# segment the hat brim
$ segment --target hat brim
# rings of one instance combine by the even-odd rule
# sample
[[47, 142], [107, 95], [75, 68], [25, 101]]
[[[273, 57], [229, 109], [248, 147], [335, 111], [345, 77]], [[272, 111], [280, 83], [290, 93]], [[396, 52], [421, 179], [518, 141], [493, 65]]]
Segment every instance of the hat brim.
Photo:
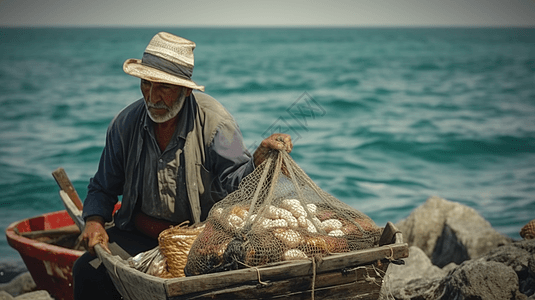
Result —
[[194, 81], [178, 77], [148, 66], [141, 64], [141, 60], [137, 59], [129, 59], [124, 62], [123, 67], [124, 72], [132, 76], [147, 80], [149, 81], [165, 83], [182, 86], [190, 88], [199, 90], [204, 92], [206, 87], [197, 85]]

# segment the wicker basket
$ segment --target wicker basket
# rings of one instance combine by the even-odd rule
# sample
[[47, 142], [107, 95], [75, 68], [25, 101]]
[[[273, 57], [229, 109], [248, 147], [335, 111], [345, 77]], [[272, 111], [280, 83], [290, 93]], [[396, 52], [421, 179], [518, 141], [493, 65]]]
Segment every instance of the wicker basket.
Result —
[[184, 269], [186, 265], [189, 251], [194, 241], [204, 228], [204, 224], [200, 225], [187, 226], [188, 221], [174, 227], [172, 227], [161, 232], [158, 237], [160, 250], [166, 259], [168, 270], [171, 276], [167, 273], [165, 277], [185, 277]]

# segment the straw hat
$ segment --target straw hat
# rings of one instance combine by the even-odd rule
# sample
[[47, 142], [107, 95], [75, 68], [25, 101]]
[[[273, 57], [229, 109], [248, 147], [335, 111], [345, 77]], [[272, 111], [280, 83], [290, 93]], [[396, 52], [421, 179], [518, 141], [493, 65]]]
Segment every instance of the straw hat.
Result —
[[142, 59], [129, 59], [124, 62], [123, 69], [127, 74], [150, 81], [172, 84], [199, 90], [204, 91], [204, 86], [197, 85], [191, 78], [194, 66], [194, 58], [193, 51], [196, 46], [194, 42], [188, 40], [165, 32], [160, 32], [153, 37], [146, 48]]

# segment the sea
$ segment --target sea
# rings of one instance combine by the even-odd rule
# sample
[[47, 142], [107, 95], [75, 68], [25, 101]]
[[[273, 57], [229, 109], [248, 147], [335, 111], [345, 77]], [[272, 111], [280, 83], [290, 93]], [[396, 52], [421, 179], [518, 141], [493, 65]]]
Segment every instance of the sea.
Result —
[[[122, 69], [123, 62], [130, 58], [140, 58], [151, 37], [159, 31], [166, 31], [196, 42], [194, 80], [207, 88], [205, 92], [220, 101], [237, 120], [247, 148], [253, 151], [264, 138], [277, 131], [292, 135], [294, 146], [291, 156], [320, 188], [372, 218], [379, 226], [402, 220], [431, 196], [438, 196], [473, 208], [499, 232], [514, 239], [520, 239], [519, 229], [535, 217], [535, 28], [199, 28], [97, 28], [21, 28], [1, 27], [0, 32], [0, 228], [3, 232], [12, 222], [64, 209], [52, 172], [59, 167], [64, 168], [81, 198], [85, 199], [89, 179], [94, 175], [104, 145], [107, 125], [121, 109], [141, 97], [138, 79], [125, 74]], [[0, 260], [21, 260], [18, 252], [11, 248], [3, 233], [0, 238]]]

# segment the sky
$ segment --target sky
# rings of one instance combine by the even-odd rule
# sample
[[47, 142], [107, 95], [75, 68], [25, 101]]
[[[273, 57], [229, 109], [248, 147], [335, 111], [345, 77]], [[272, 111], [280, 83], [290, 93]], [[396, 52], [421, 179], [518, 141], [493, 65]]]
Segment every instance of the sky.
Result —
[[218, 1], [210, 0], [186, 1], [174, 0], [5, 0], [0, 0], [0, 26], [164, 26], [189, 26], [198, 27], [231, 26], [315, 26], [319, 27], [334, 26], [372, 27], [427, 26], [456, 26], [501, 27], [506, 26], [535, 27], [535, 0], [351, 0], [271, 0], [267, 1], [241, 0]]

